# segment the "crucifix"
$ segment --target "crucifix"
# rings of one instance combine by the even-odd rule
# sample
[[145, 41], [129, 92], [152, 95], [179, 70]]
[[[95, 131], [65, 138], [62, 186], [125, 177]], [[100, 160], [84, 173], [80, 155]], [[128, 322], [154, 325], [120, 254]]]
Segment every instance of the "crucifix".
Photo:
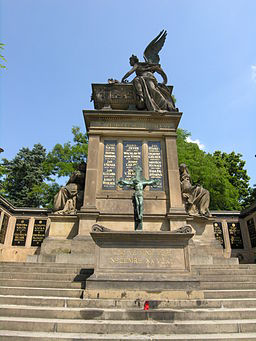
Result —
[[134, 214], [135, 230], [142, 230], [143, 214], [143, 207], [144, 209], [143, 202], [144, 202], [143, 195], [143, 191], [146, 186], [156, 186], [159, 184], [159, 180], [154, 179], [150, 180], [147, 180], [143, 177], [142, 172], [142, 168], [138, 165], [137, 165], [134, 170], [135, 170], [135, 176], [129, 180], [124, 180], [121, 178], [119, 179], [118, 184], [121, 188], [126, 185], [129, 189], [133, 189], [135, 191], [133, 195], [132, 199], [134, 210]]

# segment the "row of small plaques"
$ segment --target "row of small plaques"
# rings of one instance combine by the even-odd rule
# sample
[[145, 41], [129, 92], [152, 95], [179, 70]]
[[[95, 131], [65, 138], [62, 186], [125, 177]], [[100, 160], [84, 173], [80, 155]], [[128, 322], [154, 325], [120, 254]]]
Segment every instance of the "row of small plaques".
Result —
[[[117, 141], [113, 140], [104, 140], [104, 153], [103, 170], [102, 189], [107, 190], [112, 190], [116, 189], [116, 185], [117, 149]], [[126, 180], [130, 180], [134, 175], [134, 168], [138, 165], [142, 167], [142, 141], [123, 141], [123, 178]], [[151, 187], [150, 190], [163, 190], [162, 158], [161, 144], [160, 141], [148, 141], [148, 165], [149, 179], [158, 179], [160, 184], [156, 187]]]
[[254, 247], [256, 247], [256, 231], [254, 221], [254, 219], [252, 218], [247, 221], [247, 224], [249, 235], [252, 249]]
[[9, 220], [9, 216], [8, 216], [5, 214], [4, 214], [1, 226], [0, 233], [0, 243], [4, 244], [7, 230]]
[[[26, 243], [27, 233], [29, 223], [29, 219], [17, 219], [16, 222], [15, 227], [12, 244], [14, 246], [25, 246]], [[35, 220], [34, 225], [32, 239], [31, 246], [40, 246], [43, 241], [45, 237], [46, 225], [47, 220]]]
[[[244, 248], [242, 236], [241, 231], [240, 224], [239, 222], [233, 223], [235, 222], [229, 222], [231, 223], [227, 223], [229, 236], [231, 247], [233, 249], [242, 249]], [[215, 238], [220, 241], [221, 244], [223, 248], [225, 248], [225, 244], [223, 234], [222, 223], [220, 222], [216, 222], [213, 224], [214, 228]]]

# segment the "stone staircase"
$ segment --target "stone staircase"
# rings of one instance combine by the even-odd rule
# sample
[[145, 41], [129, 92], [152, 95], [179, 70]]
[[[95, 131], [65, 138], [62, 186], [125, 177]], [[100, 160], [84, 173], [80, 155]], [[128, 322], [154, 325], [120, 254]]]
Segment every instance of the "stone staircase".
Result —
[[143, 311], [144, 301], [135, 300], [91, 299], [83, 299], [86, 279], [92, 274], [92, 270], [83, 265], [58, 264], [50, 263], [0, 263], [0, 340], [40, 340], [44, 341], [53, 340], [155, 340], [256, 340], [256, 265], [243, 265], [201, 266], [193, 269], [194, 273], [199, 277], [204, 299], [149, 301], [149, 310]]

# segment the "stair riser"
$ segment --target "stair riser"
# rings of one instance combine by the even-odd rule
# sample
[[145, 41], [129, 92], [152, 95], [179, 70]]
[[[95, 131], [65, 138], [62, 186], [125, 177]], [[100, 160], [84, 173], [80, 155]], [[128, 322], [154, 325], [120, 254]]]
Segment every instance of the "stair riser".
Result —
[[32, 296], [43, 296], [48, 297], [46, 296], [60, 297], [64, 297], [81, 298], [83, 294], [83, 290], [80, 289], [74, 290], [65, 289], [67, 290], [50, 289], [46, 290], [41, 288], [36, 289], [32, 288], [11, 288], [7, 287], [7, 288], [0, 287], [0, 294], [3, 295], [16, 295], [23, 296], [27, 295]]
[[201, 282], [200, 285], [200, 289], [203, 290], [230, 290], [232, 289], [237, 290], [241, 290], [246, 289], [244, 290], [252, 289], [256, 289], [256, 283], [245, 283], [227, 282]]
[[204, 294], [204, 298], [207, 299], [235, 299], [244, 298], [248, 299], [252, 298], [256, 298], [256, 291], [247, 291], [247, 289], [244, 293], [244, 291], [221, 291], [215, 290], [217, 291], [209, 292], [205, 292]]
[[2, 280], [1, 278], [0, 282], [0, 286], [22, 287], [26, 287], [53, 288], [77, 288], [81, 288], [81, 283], [77, 282], [60, 281], [56, 281], [34, 280], [27, 280], [29, 281], [21, 280], [10, 279]]
[[154, 311], [131, 311], [133, 312], [125, 311], [108, 311], [101, 309], [84, 310], [72, 311], [64, 309], [62, 310], [47, 309], [41, 310], [37, 309], [9, 308], [0, 308], [0, 316], [7, 317], [23, 317], [42, 318], [65, 319], [103, 320], [132, 320], [137, 321], [141, 320], [166, 321], [169, 323], [176, 321], [203, 320], [215, 320], [250, 319], [256, 319], [256, 311], [228, 311], [202, 312], [197, 311], [189, 312]]
[[69, 275], [84, 274], [89, 274], [94, 270], [92, 269], [73, 268], [71, 269], [62, 268], [40, 267], [34, 267], [30, 268], [24, 267], [25, 268], [19, 267], [12, 267], [15, 269], [13, 269], [9, 267], [1, 267], [0, 265], [0, 272], [7, 273], [26, 273], [30, 274], [34, 273], [47, 274], [45, 273], [54, 274], [65, 274]]
[[256, 285], [256, 276], [240, 275], [215, 275], [201, 275], [197, 277], [200, 281], [204, 281], [227, 282], [248, 282], [255, 283]]
[[241, 276], [239, 275], [246, 276], [256, 276], [256, 269], [250, 270], [252, 269], [241, 269], [233, 270], [229, 269], [215, 270], [213, 268], [212, 272], [211, 270], [204, 269], [206, 270], [198, 270], [196, 273], [200, 275], [205, 275], [220, 276], [224, 275], [225, 276]]
[[[71, 298], [64, 299], [44, 298], [22, 297], [10, 297], [6, 296], [4, 297], [0, 297], [0, 304], [19, 305], [40, 306], [57, 307], [80, 308], [90, 308], [101, 309], [108, 308], [131, 309], [142, 308], [144, 304], [144, 300], [139, 305], [133, 301], [126, 301], [104, 300], [92, 300], [70, 299]], [[153, 301], [150, 304], [150, 309], [184, 309], [217, 308], [256, 308], [256, 300], [249, 300], [223, 300], [209, 301], [205, 300], [189, 301], [166, 301], [161, 302]]]
[[150, 334], [181, 334], [224, 333], [252, 332], [256, 332], [256, 323], [240, 323], [236, 324], [230, 323], [212, 323], [202, 322], [202, 324], [177, 324], [173, 323], [149, 324], [133, 324], [132, 322], [128, 324], [102, 322], [100, 325], [94, 322], [83, 324], [85, 323], [69, 322], [65, 323], [53, 322], [44, 322], [10, 321], [6, 320], [4, 321], [0, 321], [0, 329], [22, 331], [47, 332], [94, 333], [102, 334], [103, 333], [123, 333], [121, 334], [127, 333]]
[[90, 275], [91, 274], [85, 275], [86, 274], [79, 275], [81, 274], [52, 274], [44, 273], [40, 274], [36, 273], [0, 273], [1, 282], [2, 281], [6, 279], [11, 279], [19, 281], [20, 280], [32, 280], [39, 281], [43, 280], [56, 281], [70, 281], [68, 282], [77, 281], [85, 281]]
[[[90, 334], [86, 336], [81, 336], [78, 334], [79, 336], [72, 338], [62, 338], [64, 337], [59, 338], [56, 336], [51, 337], [39, 336], [28, 337], [24, 336], [19, 336], [19, 340], [26, 341], [36, 341], [34, 340], [43, 341], [80, 341], [84, 340], [95, 341], [100, 341], [104, 340], [113, 341], [122, 341], [126, 340], [131, 341], [136, 341], [140, 340], [147, 341], [162, 341], [173, 340], [178, 341], [175, 339], [170, 339], [165, 336], [159, 337], [159, 335], [155, 336], [151, 334], [149, 337], [144, 336], [143, 339], [139, 339], [135, 336], [130, 336], [124, 335], [120, 338], [111, 334], [107, 336], [102, 337]], [[188, 341], [205, 341], [209, 338], [204, 336], [200, 337], [192, 338], [187, 339], [185, 335], [185, 337], [177, 339], [183, 341], [185, 340]], [[0, 341], [17, 341], [17, 336], [1, 336], [1, 330], [0, 333]], [[246, 337], [246, 338], [237, 336], [239, 337], [233, 338], [232, 337], [232, 341], [255, 341], [256, 337]], [[223, 336], [226, 336], [222, 334], [222, 338], [216, 337], [212, 337], [208, 340], [215, 341], [220, 341], [224, 340], [231, 341], [229, 337], [230, 333], [224, 339]], [[182, 334], [178, 335], [182, 337]]]

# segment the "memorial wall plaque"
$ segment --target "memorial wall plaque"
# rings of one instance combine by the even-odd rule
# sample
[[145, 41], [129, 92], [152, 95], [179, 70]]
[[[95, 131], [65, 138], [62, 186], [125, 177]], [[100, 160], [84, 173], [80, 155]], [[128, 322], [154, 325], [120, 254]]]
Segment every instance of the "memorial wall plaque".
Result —
[[163, 184], [162, 163], [161, 142], [159, 141], [149, 141], [148, 144], [148, 167], [149, 179], [155, 179], [159, 180], [159, 185], [155, 187], [151, 186], [149, 190], [158, 190], [162, 191], [163, 189]]
[[104, 190], [114, 190], [116, 187], [116, 154], [117, 142], [113, 140], [114, 141], [109, 141], [105, 140], [104, 143], [104, 154], [103, 167], [102, 188]]
[[247, 221], [247, 225], [250, 238], [251, 246], [252, 247], [256, 247], [256, 232], [255, 228], [254, 219], [252, 218]]
[[220, 241], [221, 244], [224, 249], [225, 247], [224, 237], [223, 234], [222, 223], [220, 222], [215, 222], [213, 223], [215, 236], [216, 240]]
[[[142, 167], [142, 142], [140, 141], [124, 141], [123, 144], [123, 177], [125, 180], [129, 180], [133, 177], [134, 173], [134, 168], [137, 164], [138, 165]], [[124, 189], [130, 189], [125, 186], [124, 185]]]
[[243, 243], [241, 232], [240, 223], [238, 222], [236, 223], [227, 223], [231, 247], [233, 249], [242, 249], [244, 248]]
[[45, 237], [46, 226], [47, 220], [35, 220], [34, 225], [33, 231], [32, 240], [31, 246], [41, 246], [42, 243]]
[[27, 234], [27, 231], [29, 223], [29, 219], [17, 219], [16, 222], [13, 239], [12, 245], [15, 246], [25, 246]]
[[7, 230], [9, 220], [9, 216], [8, 216], [5, 214], [4, 214], [1, 227], [0, 234], [0, 243], [4, 244], [5, 240], [5, 238]]

